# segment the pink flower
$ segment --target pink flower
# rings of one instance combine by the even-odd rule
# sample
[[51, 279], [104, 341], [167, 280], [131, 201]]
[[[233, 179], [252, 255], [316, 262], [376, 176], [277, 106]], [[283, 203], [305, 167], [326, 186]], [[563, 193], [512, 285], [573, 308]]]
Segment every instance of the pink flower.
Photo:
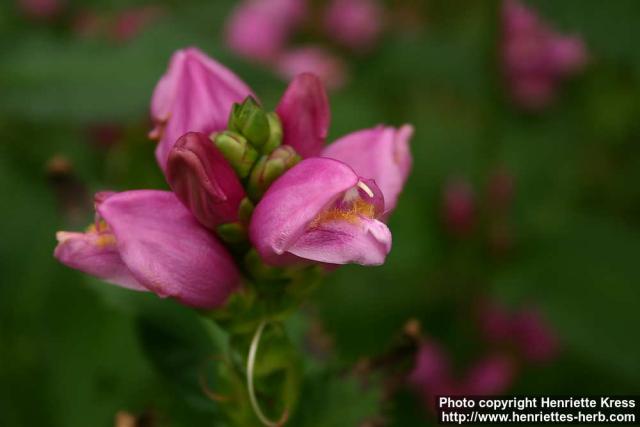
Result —
[[111, 36], [117, 41], [123, 42], [131, 40], [135, 37], [146, 27], [159, 17], [163, 12], [161, 8], [156, 6], [144, 6], [126, 9], [118, 13], [110, 29]]
[[324, 17], [324, 22], [325, 30], [328, 36], [347, 47], [356, 50], [362, 51], [371, 48], [381, 33], [383, 25], [384, 12], [380, 4], [377, 0], [333, 0], [326, 9]]
[[514, 380], [515, 374], [515, 367], [513, 361], [504, 355], [496, 353], [488, 356], [474, 363], [467, 372], [466, 377], [460, 386], [465, 395], [497, 395], [505, 392], [510, 387]]
[[161, 168], [165, 171], [168, 155], [178, 138], [187, 132], [193, 131], [208, 134], [212, 132], [226, 129], [233, 102], [241, 102], [252, 93], [247, 85], [228, 69], [195, 48], [187, 48], [177, 52], [172, 56], [168, 71], [157, 84], [152, 97], [151, 114], [156, 126], [150, 134], [151, 137], [160, 141], [156, 150], [156, 156]]
[[251, 240], [264, 260], [272, 264], [288, 264], [296, 257], [323, 263], [338, 264], [355, 263], [365, 265], [381, 265], [391, 248], [391, 232], [379, 219], [383, 213], [384, 203], [383, 197], [375, 183], [359, 177], [349, 166], [336, 160], [321, 158], [312, 158], [303, 161], [277, 180], [269, 189], [255, 210], [250, 227]]
[[313, 46], [307, 46], [288, 51], [282, 54], [277, 58], [275, 68], [277, 73], [287, 80], [291, 80], [296, 76], [303, 73], [312, 73], [318, 76], [327, 87], [331, 89], [337, 89], [343, 87], [347, 80], [347, 73], [346, 66], [341, 59], [324, 48]]
[[221, 306], [238, 284], [239, 275], [232, 258], [216, 238], [200, 225], [191, 214], [171, 192], [141, 190], [119, 193], [98, 193], [96, 199], [97, 220], [85, 233], [61, 232], [57, 234], [58, 244], [53, 255], [64, 264], [125, 288], [143, 291], [151, 291], [162, 297], [172, 297], [184, 304], [196, 307], [211, 308]]
[[432, 341], [427, 341], [420, 346], [416, 356], [413, 369], [408, 378], [409, 385], [422, 397], [426, 407], [433, 411], [437, 408], [436, 396], [440, 395], [455, 394], [455, 389], [454, 382], [451, 376], [451, 368], [449, 359], [438, 344]]
[[410, 170], [411, 162], [408, 143], [413, 131], [409, 125], [397, 130], [380, 126], [348, 135], [325, 149], [323, 145], [328, 130], [329, 112], [326, 95], [317, 77], [304, 73], [291, 83], [277, 109], [283, 125], [285, 143], [289, 144], [304, 157], [321, 156], [337, 160], [323, 158], [306, 160], [293, 168], [272, 185], [256, 208], [249, 230], [252, 242], [265, 261], [274, 264], [286, 264], [303, 259], [332, 264], [356, 263], [366, 265], [382, 264], [391, 247], [391, 234], [382, 220], [392, 211]]
[[30, 18], [40, 20], [49, 20], [54, 18], [62, 12], [66, 2], [65, 0], [19, 0], [18, 3], [22, 11]]
[[458, 236], [464, 236], [469, 234], [472, 230], [475, 223], [475, 198], [470, 184], [465, 181], [456, 179], [447, 183], [444, 189], [443, 198], [442, 214], [445, 224], [450, 232]]
[[582, 40], [577, 37], [560, 35], [544, 24], [534, 12], [516, 0], [505, 0], [503, 7], [503, 22], [504, 30], [502, 51], [504, 72], [512, 97], [517, 103], [526, 108], [537, 109], [545, 106], [553, 100], [559, 82], [582, 69], [587, 61], [586, 49]]
[[546, 362], [552, 360], [558, 355], [559, 347], [558, 339], [551, 327], [538, 310], [530, 308], [521, 311], [515, 315], [513, 329], [514, 339], [520, 348], [522, 353], [526, 359], [532, 362]]
[[552, 328], [537, 309], [530, 307], [515, 311], [510, 311], [504, 306], [495, 301], [484, 301], [479, 307], [478, 323], [484, 339], [494, 345], [509, 345], [515, 348], [520, 356], [531, 362], [537, 363], [550, 361], [557, 356], [559, 348], [558, 339]]
[[264, 62], [272, 60], [283, 50], [293, 30], [298, 26], [305, 15], [306, 5], [305, 0], [246, 0], [237, 5], [229, 20], [226, 29], [226, 38], [228, 46], [239, 55], [249, 59]]
[[413, 369], [408, 378], [408, 383], [422, 398], [426, 407], [433, 412], [437, 407], [436, 397], [444, 395], [497, 395], [505, 392], [512, 385], [516, 372], [516, 367], [508, 357], [497, 353], [481, 358], [473, 363], [458, 377], [453, 375], [452, 368], [449, 357], [435, 341], [427, 341], [422, 343], [416, 356]]

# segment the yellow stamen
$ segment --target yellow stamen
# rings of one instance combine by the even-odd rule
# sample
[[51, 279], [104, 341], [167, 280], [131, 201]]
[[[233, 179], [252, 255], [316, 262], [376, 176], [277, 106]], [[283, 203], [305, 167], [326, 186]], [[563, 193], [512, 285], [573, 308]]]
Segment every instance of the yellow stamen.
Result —
[[375, 218], [375, 206], [360, 199], [354, 201], [349, 209], [345, 209], [333, 208], [322, 212], [313, 220], [309, 226], [311, 228], [315, 228], [326, 222], [337, 221], [345, 221], [350, 223], [357, 224], [362, 216], [369, 218]]

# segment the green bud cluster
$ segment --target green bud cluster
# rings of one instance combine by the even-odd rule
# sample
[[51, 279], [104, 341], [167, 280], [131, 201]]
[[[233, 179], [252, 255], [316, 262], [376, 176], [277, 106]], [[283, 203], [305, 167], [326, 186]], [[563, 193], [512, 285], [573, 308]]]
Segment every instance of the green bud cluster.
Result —
[[228, 122], [228, 129], [242, 135], [248, 140], [250, 144], [262, 154], [269, 154], [282, 143], [282, 127], [278, 116], [273, 112], [266, 112], [257, 102], [253, 97], [247, 97], [242, 104], [234, 104]]
[[289, 169], [298, 163], [301, 159], [292, 147], [288, 146], [280, 146], [273, 151], [270, 155], [263, 155], [253, 169], [249, 178], [247, 189], [250, 198], [255, 201], [261, 198], [272, 183]]

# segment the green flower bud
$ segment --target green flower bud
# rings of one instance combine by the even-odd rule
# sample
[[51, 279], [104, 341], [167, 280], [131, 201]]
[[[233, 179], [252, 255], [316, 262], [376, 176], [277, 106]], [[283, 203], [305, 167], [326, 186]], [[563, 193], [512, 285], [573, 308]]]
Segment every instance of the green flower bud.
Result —
[[244, 178], [248, 176], [250, 171], [258, 157], [258, 153], [247, 141], [243, 136], [237, 133], [229, 131], [210, 135], [213, 142], [236, 172], [239, 177]]
[[238, 211], [238, 217], [241, 223], [246, 225], [250, 222], [252, 214], [253, 214], [254, 206], [253, 202], [246, 196], [240, 203]]
[[247, 231], [245, 227], [239, 223], [235, 222], [233, 223], [229, 223], [223, 224], [217, 227], [216, 232], [220, 239], [226, 243], [231, 244], [235, 244], [243, 242], [247, 240]]
[[271, 153], [282, 144], [283, 136], [282, 124], [278, 116], [275, 112], [272, 112], [267, 114], [269, 125], [269, 130], [270, 132], [268, 140], [262, 148], [262, 153], [267, 155]]
[[247, 97], [242, 104], [234, 104], [229, 120], [228, 127], [231, 130], [239, 133], [246, 137], [254, 147], [259, 148], [263, 146], [269, 140], [270, 132], [269, 130], [270, 126], [267, 114], [259, 105], [253, 97]]
[[280, 146], [273, 151], [269, 156], [262, 156], [253, 169], [249, 178], [248, 186], [247, 190], [250, 198], [254, 201], [258, 201], [273, 182], [301, 160], [299, 156], [291, 146]]

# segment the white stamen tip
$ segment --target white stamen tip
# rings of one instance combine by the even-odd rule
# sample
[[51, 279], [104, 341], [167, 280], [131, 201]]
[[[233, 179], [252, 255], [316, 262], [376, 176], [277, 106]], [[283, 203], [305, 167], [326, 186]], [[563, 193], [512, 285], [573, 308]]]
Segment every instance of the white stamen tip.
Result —
[[359, 181], [357, 185], [360, 188], [367, 193], [368, 196], [372, 198], [374, 197], [374, 193], [373, 192], [364, 182], [360, 181]]

